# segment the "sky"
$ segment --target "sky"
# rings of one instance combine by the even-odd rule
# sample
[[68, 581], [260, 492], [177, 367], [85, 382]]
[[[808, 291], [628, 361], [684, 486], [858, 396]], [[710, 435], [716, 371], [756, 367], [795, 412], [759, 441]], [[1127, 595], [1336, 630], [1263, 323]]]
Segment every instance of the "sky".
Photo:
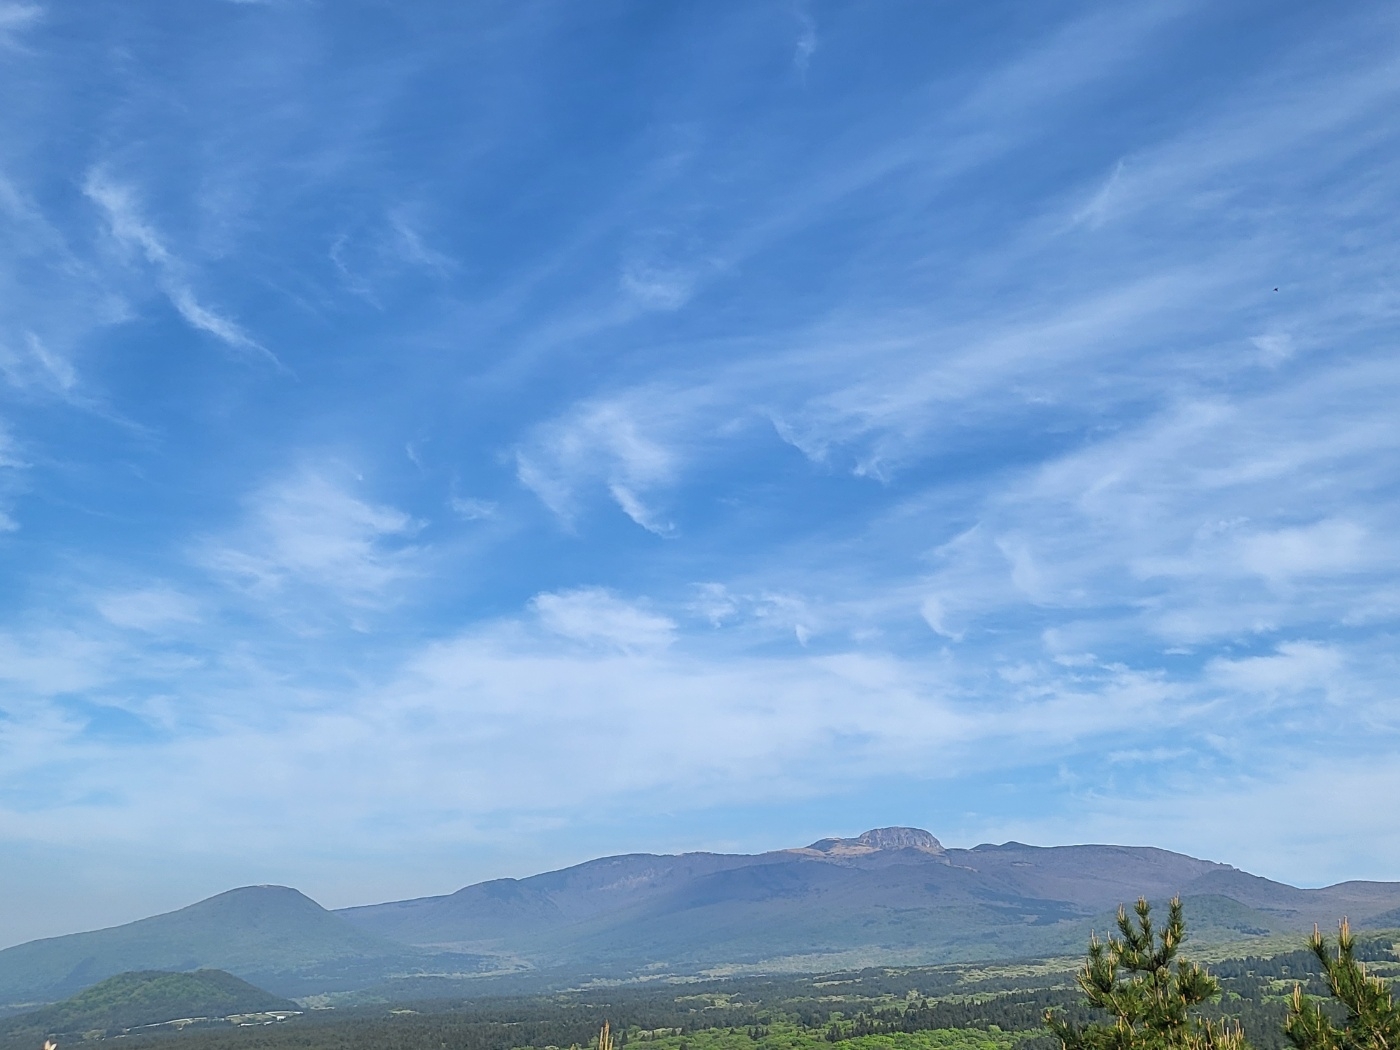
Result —
[[1105, 842], [1160, 845], [1301, 885], [1400, 877], [1400, 354], [1400, 8], [1386, 2], [810, 0], [474, 0], [148, 0], [135, 4], [0, 0], [0, 897], [0, 944], [123, 922], [251, 882], [294, 885], [329, 907], [411, 897], [627, 851], [762, 851], [897, 823], [928, 828], [946, 844]]

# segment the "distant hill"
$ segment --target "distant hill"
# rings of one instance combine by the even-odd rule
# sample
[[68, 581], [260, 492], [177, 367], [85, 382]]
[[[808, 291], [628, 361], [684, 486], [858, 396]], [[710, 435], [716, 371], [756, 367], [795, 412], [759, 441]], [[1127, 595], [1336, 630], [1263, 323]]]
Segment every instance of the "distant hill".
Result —
[[62, 1002], [0, 1021], [0, 1040], [15, 1041], [30, 1037], [36, 1047], [47, 1037], [74, 1036], [96, 1031], [113, 1034], [144, 1025], [153, 1025], [185, 1018], [224, 1018], [234, 1015], [299, 1010], [296, 1003], [264, 991], [222, 970], [205, 969], [187, 973], [156, 971], [128, 972], [111, 977]]
[[[29, 942], [0, 952], [0, 1006], [14, 1007], [50, 1002], [122, 972], [148, 970], [183, 971], [215, 967], [285, 995], [355, 987], [395, 974], [442, 967], [432, 962], [432, 953], [386, 939], [328, 911], [298, 891], [284, 887], [258, 885], [229, 891], [185, 908], [113, 928]], [[453, 969], [471, 969], [472, 960], [459, 960]]]

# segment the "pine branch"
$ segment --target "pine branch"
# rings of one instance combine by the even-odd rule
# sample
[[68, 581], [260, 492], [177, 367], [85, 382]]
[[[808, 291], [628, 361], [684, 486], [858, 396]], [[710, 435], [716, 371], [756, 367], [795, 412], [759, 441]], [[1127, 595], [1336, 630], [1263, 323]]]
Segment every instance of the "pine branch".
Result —
[[1139, 898], [1132, 916], [1121, 906], [1116, 917], [1117, 934], [1105, 944], [1091, 936], [1088, 955], [1077, 979], [1091, 1006], [1107, 1013], [1112, 1020], [1084, 1025], [1073, 1025], [1049, 1010], [1044, 1021], [1066, 1050], [1248, 1050], [1240, 1026], [1214, 1025], [1191, 1014], [1196, 1007], [1219, 996], [1219, 984], [1201, 967], [1177, 958], [1186, 934], [1183, 909], [1179, 898], [1171, 901], [1167, 922], [1159, 929], [1154, 925], [1148, 900]]

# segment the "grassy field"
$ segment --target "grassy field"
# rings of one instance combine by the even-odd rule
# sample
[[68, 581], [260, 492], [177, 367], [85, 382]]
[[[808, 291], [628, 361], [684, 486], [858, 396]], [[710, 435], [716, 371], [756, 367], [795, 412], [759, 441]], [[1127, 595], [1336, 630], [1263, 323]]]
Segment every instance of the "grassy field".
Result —
[[[628, 1033], [628, 1041], [648, 1050], [830, 1050], [833, 1045], [823, 1032], [780, 1022], [766, 1026], [707, 1029], [685, 1034]], [[943, 1029], [858, 1036], [839, 1041], [843, 1050], [1009, 1050], [1017, 1037], [992, 1026], [987, 1029]]]

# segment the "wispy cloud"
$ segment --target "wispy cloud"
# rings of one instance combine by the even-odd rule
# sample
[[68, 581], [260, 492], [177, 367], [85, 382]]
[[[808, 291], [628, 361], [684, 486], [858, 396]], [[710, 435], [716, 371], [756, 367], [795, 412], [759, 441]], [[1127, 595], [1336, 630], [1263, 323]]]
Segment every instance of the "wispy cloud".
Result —
[[495, 517], [498, 510], [497, 504], [493, 501], [475, 498], [453, 496], [448, 500], [448, 505], [454, 514], [466, 521], [480, 521]]
[[462, 269], [459, 261], [432, 245], [422, 230], [427, 224], [420, 214], [421, 209], [407, 204], [400, 204], [389, 208], [386, 215], [361, 229], [339, 232], [331, 242], [328, 255], [343, 285], [350, 291], [379, 309], [384, 309], [386, 297], [410, 275], [426, 275], [439, 281], [447, 280]]
[[16, 469], [25, 466], [24, 461], [20, 455], [14, 438], [0, 424], [0, 468]]
[[356, 495], [343, 471], [328, 468], [305, 467], [254, 492], [247, 500], [244, 522], [229, 534], [209, 542], [199, 554], [204, 564], [253, 595], [275, 601], [288, 592], [307, 587], [352, 606], [371, 608], [391, 599], [394, 587], [413, 572], [417, 549], [411, 541], [419, 526], [410, 516], [392, 507], [371, 502]]
[[674, 640], [676, 624], [668, 618], [643, 610], [602, 588], [586, 588], [573, 591], [537, 595], [530, 603], [546, 629], [569, 639], [615, 647], [625, 652], [663, 648]]
[[18, 482], [17, 474], [27, 466], [16, 441], [10, 433], [3, 420], [0, 420], [0, 534], [17, 531], [20, 525], [9, 513], [9, 505], [12, 493]]
[[79, 256], [55, 221], [7, 175], [0, 172], [0, 228], [4, 234], [4, 250], [0, 252], [0, 375], [11, 388], [30, 398], [51, 398], [90, 408], [95, 406], [90, 392], [84, 390], [75, 356], [91, 334], [126, 318], [126, 308], [119, 294], [97, 269]]
[[692, 278], [682, 272], [639, 263], [627, 266], [622, 272], [619, 284], [625, 293], [642, 306], [649, 309], [672, 310], [680, 308], [690, 299], [692, 292]]
[[187, 266], [171, 252], [153, 226], [143, 217], [131, 187], [113, 181], [100, 168], [89, 171], [83, 192], [104, 211], [112, 237], [124, 248], [137, 250], [156, 273], [159, 285], [179, 315], [192, 327], [213, 336], [230, 349], [283, 366], [274, 354], [252, 337], [236, 322], [200, 301], [193, 290], [186, 272]]
[[17, 634], [0, 633], [0, 679], [25, 694], [44, 696], [76, 692], [104, 682], [111, 672], [111, 648], [101, 643], [64, 629], [48, 629]]
[[169, 625], [195, 622], [199, 619], [198, 604], [188, 596], [170, 587], [148, 587], [137, 590], [109, 592], [98, 597], [95, 603], [102, 617], [115, 626], [144, 631], [158, 630]]
[[591, 487], [601, 484], [619, 508], [639, 526], [661, 536], [673, 532], [673, 526], [649, 502], [649, 497], [674, 477], [678, 455], [647, 433], [637, 403], [612, 402], [586, 405], [568, 417], [541, 428], [516, 453], [518, 479], [566, 523], [572, 524], [580, 512], [582, 495]]
[[44, 14], [44, 9], [37, 4], [17, 3], [0, 3], [0, 48], [17, 49], [21, 46], [21, 39], [23, 32], [40, 21]]
[[818, 47], [818, 39], [815, 23], [808, 12], [799, 10], [798, 17], [801, 28], [794, 48], [793, 63], [796, 70], [801, 74], [805, 74]]

